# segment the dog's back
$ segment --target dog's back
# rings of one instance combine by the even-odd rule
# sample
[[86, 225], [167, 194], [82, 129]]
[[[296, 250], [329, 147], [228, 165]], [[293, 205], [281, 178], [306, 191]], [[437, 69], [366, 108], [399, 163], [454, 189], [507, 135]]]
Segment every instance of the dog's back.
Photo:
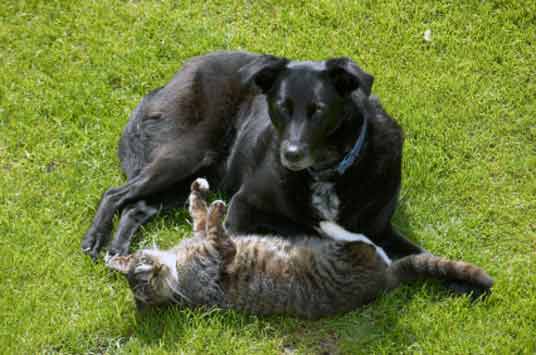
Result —
[[192, 136], [197, 131], [207, 136], [202, 140], [216, 142], [221, 139], [228, 120], [233, 118], [243, 97], [243, 90], [239, 79], [238, 70], [246, 64], [254, 60], [258, 55], [245, 52], [227, 52], [223, 51], [193, 58], [187, 61], [168, 84], [146, 95], [132, 113], [122, 135], [119, 146], [119, 156], [124, 171], [129, 179], [135, 176], [158, 155], [165, 151], [167, 144], [175, 145], [179, 144], [184, 145], [189, 140], [199, 145], [199, 140]]

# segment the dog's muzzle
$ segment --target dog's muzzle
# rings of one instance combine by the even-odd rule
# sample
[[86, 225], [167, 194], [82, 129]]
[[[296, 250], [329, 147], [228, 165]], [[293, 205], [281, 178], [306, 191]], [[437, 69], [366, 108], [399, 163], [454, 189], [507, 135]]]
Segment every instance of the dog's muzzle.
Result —
[[299, 171], [308, 168], [313, 165], [313, 162], [310, 155], [308, 147], [306, 145], [293, 143], [287, 141], [282, 144], [280, 153], [280, 157], [282, 165], [287, 168], [294, 171]]

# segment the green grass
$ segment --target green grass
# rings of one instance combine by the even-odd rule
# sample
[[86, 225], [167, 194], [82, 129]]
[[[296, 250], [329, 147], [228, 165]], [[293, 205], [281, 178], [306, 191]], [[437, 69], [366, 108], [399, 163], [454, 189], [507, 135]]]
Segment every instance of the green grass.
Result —
[[[0, 353], [24, 353], [186, 353], [316, 353], [529, 354], [536, 353], [536, 5], [535, 1], [395, 2], [358, 1], [196, 2], [164, 1], [27, 1], [5, 0], [0, 3], [0, 315]], [[465, 298], [450, 297], [434, 282], [404, 287], [353, 313], [312, 323], [284, 317], [265, 318], [220, 311], [203, 312], [173, 309], [166, 312], [137, 315], [125, 281], [83, 255], [78, 248], [103, 190], [124, 180], [117, 165], [116, 144], [130, 111], [146, 92], [167, 82], [186, 58], [217, 49], [244, 49], [304, 59], [318, 59], [342, 55], [350, 56], [376, 77], [374, 91], [406, 131], [401, 205], [394, 221], [402, 231], [434, 253], [473, 262], [487, 269], [496, 279], [495, 291], [487, 301], [473, 305]], [[183, 210], [156, 219], [145, 228], [138, 246], [155, 241], [167, 248], [190, 231]], [[432, 29], [432, 43], [422, 40], [425, 29]]]

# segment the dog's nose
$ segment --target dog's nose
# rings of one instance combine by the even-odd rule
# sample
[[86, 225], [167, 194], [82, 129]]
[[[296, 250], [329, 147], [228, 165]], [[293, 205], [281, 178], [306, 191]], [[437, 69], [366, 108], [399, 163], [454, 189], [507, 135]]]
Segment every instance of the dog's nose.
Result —
[[284, 156], [286, 160], [292, 163], [295, 163], [301, 161], [304, 157], [304, 149], [297, 145], [293, 144], [288, 144], [290, 145], [287, 145], [284, 152]]

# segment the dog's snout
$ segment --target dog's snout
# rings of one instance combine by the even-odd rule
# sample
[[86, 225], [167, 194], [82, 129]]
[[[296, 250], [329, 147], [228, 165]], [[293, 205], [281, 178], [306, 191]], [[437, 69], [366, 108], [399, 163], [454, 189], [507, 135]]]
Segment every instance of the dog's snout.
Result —
[[284, 151], [284, 155], [286, 160], [293, 163], [301, 161], [303, 159], [305, 155], [305, 151], [303, 148], [296, 144], [291, 144], [287, 145]]
[[289, 140], [283, 142], [280, 151], [280, 156], [282, 165], [287, 168], [293, 171], [297, 171], [305, 169], [311, 166], [313, 162], [312, 160], [309, 146], [300, 142], [294, 142]]

